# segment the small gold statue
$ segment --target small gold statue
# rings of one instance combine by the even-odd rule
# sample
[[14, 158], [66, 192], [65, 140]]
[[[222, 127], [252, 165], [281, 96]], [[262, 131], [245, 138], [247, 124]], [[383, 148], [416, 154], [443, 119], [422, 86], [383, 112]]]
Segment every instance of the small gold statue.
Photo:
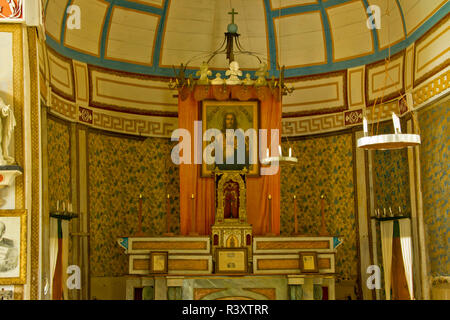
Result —
[[207, 63], [205, 62], [203, 62], [201, 66], [199, 71], [197, 71], [196, 76], [200, 76], [201, 77], [197, 80], [197, 84], [204, 85], [205, 85], [209, 84], [210, 80], [207, 77], [212, 75], [212, 73], [209, 69], [209, 67]]
[[255, 84], [258, 86], [263, 86], [267, 84], [266, 78], [268, 75], [268, 67], [266, 63], [261, 62], [259, 68], [255, 73], [256, 76], [258, 77]]

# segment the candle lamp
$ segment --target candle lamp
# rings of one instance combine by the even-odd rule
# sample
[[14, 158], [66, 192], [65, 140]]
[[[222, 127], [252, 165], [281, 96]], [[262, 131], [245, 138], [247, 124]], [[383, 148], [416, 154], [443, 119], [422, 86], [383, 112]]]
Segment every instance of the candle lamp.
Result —
[[67, 208], [66, 205], [66, 201], [62, 201], [58, 200], [56, 202], [56, 211], [52, 212], [49, 213], [50, 217], [55, 218], [61, 220], [71, 220], [78, 217], [78, 214], [74, 213], [72, 209], [72, 203], [68, 201], [67, 202]]
[[368, 136], [369, 132], [368, 134], [368, 123], [366, 117], [364, 117], [363, 120], [363, 126], [364, 136]]

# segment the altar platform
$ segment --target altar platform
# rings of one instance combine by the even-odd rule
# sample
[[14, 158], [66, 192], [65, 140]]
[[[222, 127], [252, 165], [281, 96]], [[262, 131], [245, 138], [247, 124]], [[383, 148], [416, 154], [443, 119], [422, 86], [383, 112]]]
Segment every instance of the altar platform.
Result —
[[[224, 256], [232, 254], [232, 259], [221, 263], [220, 250], [213, 255], [210, 236], [174, 236], [172, 237], [118, 237], [118, 244], [124, 249], [129, 261], [129, 274], [126, 281], [126, 298], [130, 300], [139, 299], [177, 300], [250, 299], [265, 300], [310, 300], [335, 299], [335, 252], [341, 241], [336, 237], [288, 236], [255, 236], [249, 249], [244, 249], [245, 265], [239, 266], [239, 248], [228, 248]], [[316, 270], [306, 272], [301, 259], [302, 253], [315, 257]], [[159, 262], [153, 257], [161, 253], [163, 257]], [[224, 264], [223, 268], [218, 264]]]

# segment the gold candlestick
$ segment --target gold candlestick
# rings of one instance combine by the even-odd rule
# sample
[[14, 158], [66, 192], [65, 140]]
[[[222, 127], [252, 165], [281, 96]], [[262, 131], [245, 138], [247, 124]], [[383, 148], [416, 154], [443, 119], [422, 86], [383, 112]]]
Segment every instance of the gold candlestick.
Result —
[[272, 232], [272, 198], [271, 194], [268, 195], [269, 207], [269, 232], [265, 234], [267, 235], [265, 236], [274, 236], [274, 234]]
[[295, 218], [294, 227], [294, 231], [293, 235], [299, 235], [298, 230], [298, 223], [297, 206], [297, 200], [296, 195], [293, 196], [294, 202], [294, 220]]
[[170, 232], [170, 196], [168, 193], [166, 199], [166, 226], [167, 232], [163, 235], [166, 236], [174, 236], [174, 234]]
[[143, 197], [141, 193], [139, 196], [139, 201], [138, 218], [138, 233], [137, 231], [136, 236], [144, 236], [143, 232], [142, 231], [142, 205]]
[[325, 195], [322, 194], [320, 197], [321, 201], [321, 229], [319, 235], [322, 236], [327, 236], [329, 235], [326, 229], [325, 222], [324, 205]]
[[191, 196], [192, 207], [191, 214], [191, 229], [189, 233], [190, 236], [198, 236], [198, 234], [196, 231], [195, 211], [195, 197], [193, 193]]

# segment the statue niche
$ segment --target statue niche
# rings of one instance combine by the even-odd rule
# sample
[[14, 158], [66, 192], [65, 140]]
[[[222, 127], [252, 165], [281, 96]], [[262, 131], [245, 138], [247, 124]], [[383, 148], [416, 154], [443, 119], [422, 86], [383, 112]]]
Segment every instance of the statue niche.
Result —
[[247, 248], [249, 260], [252, 256], [252, 227], [247, 221], [246, 198], [246, 189], [247, 169], [234, 171], [230, 170], [222, 171], [216, 168], [214, 171], [215, 183], [215, 196], [216, 209], [215, 222], [212, 228], [212, 248], [214, 257], [216, 248]]
[[239, 219], [239, 210], [238, 212], [239, 204], [239, 185], [237, 182], [230, 180], [232, 181], [227, 181], [224, 185], [223, 189], [224, 197], [224, 219]]

